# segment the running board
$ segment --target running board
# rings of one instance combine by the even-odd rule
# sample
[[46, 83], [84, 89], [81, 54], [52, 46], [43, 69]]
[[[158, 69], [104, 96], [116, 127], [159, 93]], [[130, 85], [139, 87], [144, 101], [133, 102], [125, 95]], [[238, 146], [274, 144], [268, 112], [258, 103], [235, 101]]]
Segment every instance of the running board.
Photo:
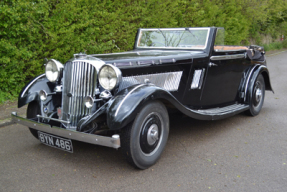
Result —
[[243, 104], [235, 104], [220, 108], [203, 109], [199, 110], [195, 110], [193, 111], [200, 115], [204, 116], [206, 117], [201, 119], [208, 120], [216, 120], [225, 118], [231, 116], [235, 115], [249, 109], [249, 105]]

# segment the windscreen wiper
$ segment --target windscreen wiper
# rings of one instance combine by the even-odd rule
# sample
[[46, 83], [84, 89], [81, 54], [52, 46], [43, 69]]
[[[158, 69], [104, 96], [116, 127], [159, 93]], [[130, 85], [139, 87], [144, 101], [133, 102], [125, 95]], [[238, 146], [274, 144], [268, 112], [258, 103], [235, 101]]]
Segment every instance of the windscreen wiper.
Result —
[[193, 33], [189, 28], [185, 28], [185, 30], [189, 32], [191, 35], [192, 33], [192, 36], [196, 38], [198, 40], [199, 40], [197, 36], [193, 34]]
[[166, 42], [167, 44], [167, 39], [162, 30], [160, 29], [157, 30], [161, 33], [165, 40], [165, 47], [167, 47]]

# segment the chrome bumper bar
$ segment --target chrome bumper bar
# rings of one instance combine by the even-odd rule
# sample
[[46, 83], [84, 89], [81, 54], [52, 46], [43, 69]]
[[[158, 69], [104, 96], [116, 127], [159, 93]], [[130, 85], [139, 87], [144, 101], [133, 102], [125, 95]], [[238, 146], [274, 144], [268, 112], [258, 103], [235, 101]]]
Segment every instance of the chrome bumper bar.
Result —
[[33, 129], [52, 134], [58, 136], [71, 139], [93, 144], [100, 145], [108, 147], [116, 148], [116, 149], [120, 147], [120, 136], [116, 134], [111, 137], [95, 135], [74, 131], [68, 130], [61, 128], [53, 126], [53, 127], [47, 124], [40, 123], [35, 121], [31, 120], [18, 116], [16, 112], [12, 112], [11, 114], [12, 120], [13, 122], [24, 125]]

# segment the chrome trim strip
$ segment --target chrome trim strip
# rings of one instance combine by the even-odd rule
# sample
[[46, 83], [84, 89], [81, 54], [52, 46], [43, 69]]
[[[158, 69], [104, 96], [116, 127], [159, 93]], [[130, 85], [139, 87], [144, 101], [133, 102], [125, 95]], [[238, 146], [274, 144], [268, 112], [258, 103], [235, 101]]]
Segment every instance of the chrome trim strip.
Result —
[[210, 59], [212, 61], [223, 60], [238, 59], [245, 58], [245, 54], [237, 54], [233, 55], [229, 55], [215, 56], [211, 56]]
[[112, 53], [98, 54], [92, 54], [89, 56], [95, 56], [93, 57], [100, 56], [115, 55], [128, 54], [132, 54], [139, 55], [138, 52], [120, 52], [118, 53]]
[[26, 92], [31, 86], [32, 84], [33, 86], [33, 83], [44, 76], [45, 76], [45, 72], [44, 74], [40, 75], [36, 78], [28, 85], [27, 86], [23, 92], [22, 91], [21, 98], [22, 98]]
[[137, 64], [140, 65], [151, 65], [155, 64], [154, 60], [144, 60], [142, 61], [137, 61]]
[[120, 108], [121, 108], [121, 107], [123, 103], [132, 92], [133, 92], [138, 88], [145, 85], [146, 84], [141, 84], [137, 86], [130, 91], [124, 98], [121, 102], [119, 106], [116, 111], [115, 115], [116, 117], [118, 113]]
[[118, 135], [113, 135], [112, 137], [102, 136], [90, 134], [74, 131], [68, 130], [53, 126], [52, 128], [50, 125], [41, 123], [34, 121], [18, 116], [16, 112], [12, 112], [11, 114], [12, 120], [13, 122], [24, 125], [31, 128], [48, 133], [62, 137], [80, 141], [93, 144], [109, 147], [117, 149], [121, 146], [120, 141], [120, 136]]
[[116, 62], [118, 63], [113, 63], [113, 65], [117, 67], [121, 67], [132, 66], [132, 62]]
[[[140, 50], [142, 51], [134, 52], [124, 52], [114, 53], [98, 54], [91, 54], [90, 56], [96, 57], [98, 56], [102, 56], [117, 55], [124, 55], [129, 54], [142, 55], [142, 53], [147, 53], [151, 52], [152, 53], [163, 52], [165, 53], [170, 52], [174, 53], [176, 51], [164, 50], [160, 50], [162, 51], [156, 50]], [[191, 50], [193, 51], [180, 50], [180, 53], [190, 53], [191, 56], [194, 53], [200, 53], [203, 51], [199, 51]], [[98, 57], [97, 59], [99, 59]]]
[[248, 86], [251, 76], [253, 73], [253, 72], [257, 66], [260, 66], [260, 64], [256, 64], [251, 70], [246, 81], [244, 93], [244, 103], [246, 101], [246, 97]]
[[214, 49], [215, 52], [233, 52], [242, 51], [246, 51], [246, 49], [240, 49], [228, 50], [224, 50]]
[[172, 59], [160, 59], [159, 62], [160, 64], [169, 63], [175, 63], [176, 61], [174, 58]]

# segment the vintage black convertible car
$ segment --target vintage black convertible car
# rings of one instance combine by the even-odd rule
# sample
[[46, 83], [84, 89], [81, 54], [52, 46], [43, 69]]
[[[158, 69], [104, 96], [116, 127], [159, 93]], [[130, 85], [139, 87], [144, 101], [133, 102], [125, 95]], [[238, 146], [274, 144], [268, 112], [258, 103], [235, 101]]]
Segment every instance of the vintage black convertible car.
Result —
[[40, 140], [44, 144], [71, 152], [73, 152], [72, 140], [76, 140], [121, 149], [128, 162], [139, 169], [145, 169], [153, 165], [159, 158], [162, 153], [167, 142], [169, 131], [169, 111], [177, 110], [192, 118], [203, 120], [216, 120], [228, 117], [244, 111], [251, 116], [258, 115], [264, 102], [265, 90], [272, 90], [263, 48], [258, 46], [224, 46], [224, 28], [207, 27], [203, 28], [166, 28], [138, 29], [133, 51], [119, 53], [87, 55], [82, 53], [77, 54], [63, 65], [59, 61], [52, 59], [45, 62], [46, 69], [45, 74], [40, 75], [34, 79], [23, 88], [19, 96], [18, 108], [28, 104], [26, 119], [12, 112], [12, 119], [16, 122], [28, 126], [33, 136]]

